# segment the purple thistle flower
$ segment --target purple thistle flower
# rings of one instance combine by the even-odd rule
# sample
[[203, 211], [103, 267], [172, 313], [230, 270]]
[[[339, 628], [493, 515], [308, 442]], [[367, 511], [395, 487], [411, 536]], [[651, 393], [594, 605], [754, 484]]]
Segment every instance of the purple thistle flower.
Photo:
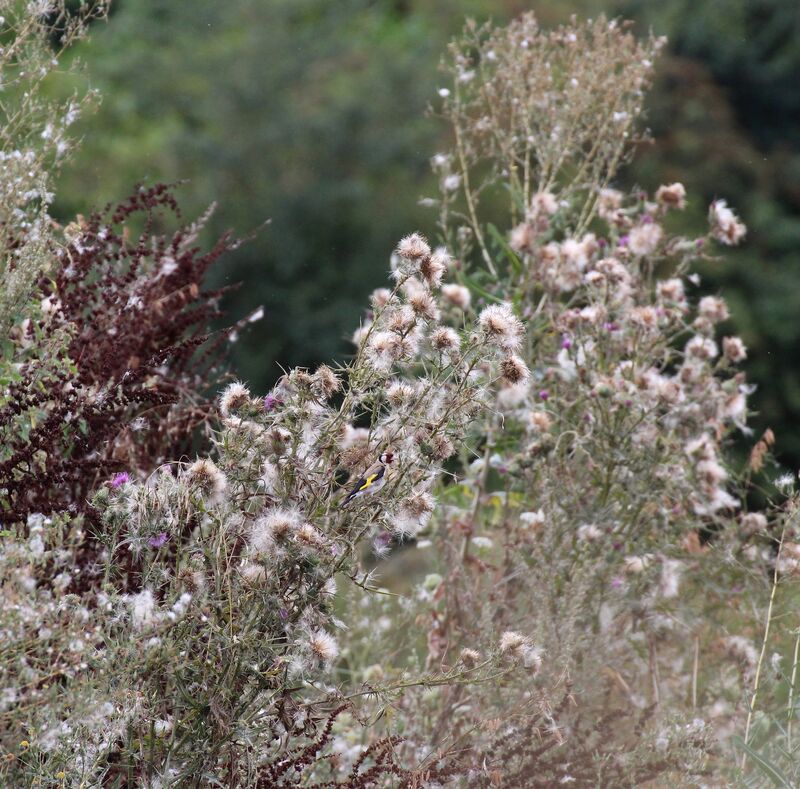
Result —
[[622, 588], [624, 584], [624, 580], [619, 576], [615, 576], [611, 578], [610, 585], [612, 589], [618, 589]]
[[645, 224], [652, 224], [654, 220], [652, 216], [648, 214], [644, 214], [642, 217], [642, 223]]
[[148, 543], [151, 547], [156, 548], [160, 548], [164, 546], [168, 540], [168, 536], [166, 532], [161, 532], [154, 537], [148, 538]]
[[569, 337], [565, 335], [562, 340], [561, 343], [561, 348], [566, 349], [568, 349], [572, 347], [572, 341]]
[[281, 403], [280, 399], [272, 395], [273, 394], [269, 394], [264, 397], [263, 402], [263, 408], [265, 412], [270, 412]]
[[618, 326], [615, 322], [607, 322], [603, 324], [603, 328], [606, 330], [610, 332], [617, 331], [619, 327]]
[[289, 615], [288, 611], [284, 608], [280, 608], [279, 611], [279, 616], [282, 621], [284, 621], [288, 620], [289, 616]]
[[538, 395], [541, 400], [546, 401], [549, 397], [549, 391], [545, 389], [543, 389], [539, 391]]
[[628, 235], [624, 235], [619, 238], [618, 242], [618, 246], [621, 247], [625, 247], [628, 245], [629, 241], [629, 237]]
[[703, 238], [699, 238], [694, 241], [696, 248], [701, 248], [704, 244], [704, 239]]
[[130, 482], [130, 475], [126, 472], [120, 472], [115, 474], [110, 483], [111, 487], [116, 489], [129, 482]]

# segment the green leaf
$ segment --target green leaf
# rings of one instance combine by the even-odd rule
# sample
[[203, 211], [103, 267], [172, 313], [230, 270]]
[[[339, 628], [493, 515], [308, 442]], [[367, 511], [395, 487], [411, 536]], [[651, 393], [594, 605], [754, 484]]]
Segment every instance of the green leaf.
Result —
[[760, 769], [762, 773], [772, 781], [773, 785], [787, 789], [791, 789], [792, 784], [779, 768], [772, 764], [757, 751], [746, 744], [740, 737], [734, 736], [733, 739], [734, 743], [746, 753]]
[[478, 294], [491, 301], [497, 303], [503, 303], [504, 300], [492, 294], [479, 285], [475, 281], [475, 280], [463, 274], [463, 281], [469, 288]]
[[489, 223], [488, 228], [490, 235], [503, 251], [511, 266], [517, 275], [521, 275], [523, 271], [522, 263], [517, 255], [494, 224]]

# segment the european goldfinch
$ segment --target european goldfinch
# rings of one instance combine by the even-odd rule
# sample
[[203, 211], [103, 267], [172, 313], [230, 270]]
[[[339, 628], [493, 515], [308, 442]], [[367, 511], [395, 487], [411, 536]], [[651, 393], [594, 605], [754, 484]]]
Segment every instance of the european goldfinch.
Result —
[[342, 503], [342, 507], [354, 499], [376, 492], [385, 484], [387, 467], [393, 462], [394, 457], [394, 453], [387, 450], [380, 455], [378, 461], [373, 464], [354, 485], [349, 493]]

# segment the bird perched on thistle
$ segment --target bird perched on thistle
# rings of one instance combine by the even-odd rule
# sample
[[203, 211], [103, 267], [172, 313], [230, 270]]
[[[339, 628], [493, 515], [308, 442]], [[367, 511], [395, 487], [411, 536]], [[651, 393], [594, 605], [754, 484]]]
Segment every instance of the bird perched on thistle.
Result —
[[353, 486], [343, 502], [341, 506], [345, 506], [354, 499], [367, 495], [371, 495], [381, 489], [386, 481], [386, 474], [388, 468], [394, 460], [394, 452], [387, 450], [381, 454], [376, 462], [372, 464]]

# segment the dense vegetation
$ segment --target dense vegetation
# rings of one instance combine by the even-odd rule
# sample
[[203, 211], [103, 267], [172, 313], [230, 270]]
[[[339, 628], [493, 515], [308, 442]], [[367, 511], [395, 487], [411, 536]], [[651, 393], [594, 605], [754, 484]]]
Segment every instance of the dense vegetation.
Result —
[[[742, 367], [755, 353], [733, 330], [728, 303], [703, 283], [752, 232], [715, 186], [710, 202], [696, 197], [677, 176], [649, 186], [659, 155], [635, 157], [649, 141], [642, 119], [666, 40], [607, 17], [544, 26], [529, 12], [500, 25], [469, 22], [447, 48], [439, 75], [426, 71], [432, 43], [414, 26], [449, 14], [386, 4], [242, 3], [226, 7], [123, 3], [104, 28], [102, 6], [9, 3], [0, 22], [4, 170], [0, 171], [0, 321], [6, 329], [0, 355], [0, 781], [9, 786], [514, 787], [732, 784], [794, 786], [800, 777], [796, 728], [800, 632], [794, 626], [800, 558], [797, 476], [774, 472], [775, 432], [749, 428], [754, 391]], [[109, 116], [86, 114], [95, 97], [77, 60], [87, 28], [118, 81], [154, 74], [152, 95], [104, 85], [106, 102], [131, 133], [96, 138]], [[274, 208], [273, 224], [243, 248], [226, 233], [204, 244], [215, 215], [201, 206], [229, 175], [239, 217]], [[337, 354], [331, 326], [349, 323], [350, 353], [263, 376], [268, 385], [224, 380], [226, 349], [239, 348], [233, 362], [263, 367], [268, 353]], [[120, 182], [146, 161], [172, 181], [180, 165], [195, 162], [198, 184], [142, 186], [98, 212], [83, 209], [75, 179], [127, 194]], [[249, 298], [261, 286], [267, 310], [221, 315], [225, 261], [264, 253], [264, 271], [237, 262]], [[407, 149], [432, 134], [402, 103], [404, 94], [430, 98], [443, 131], [430, 151], [430, 182], [405, 165]], [[313, 308], [337, 288], [353, 300], [375, 283], [360, 319]], [[377, 77], [357, 56], [378, 39], [392, 55]], [[238, 52], [242, 81], [211, 100], [221, 70]], [[204, 24], [207, 57], [194, 73], [182, 70]], [[237, 132], [246, 106], [263, 137], [254, 148]], [[279, 183], [253, 178], [264, 145]], [[375, 150], [351, 130], [386, 124]], [[158, 109], [173, 80], [183, 92], [169, 114]], [[322, 22], [348, 25], [340, 39], [316, 36]], [[89, 147], [76, 156], [74, 130], [81, 113]], [[201, 154], [213, 118], [215, 167]], [[424, 182], [432, 192], [416, 209], [408, 193]], [[417, 208], [430, 212], [429, 232], [413, 231]], [[347, 192], [356, 185], [373, 198], [369, 211]], [[272, 12], [270, 33], [252, 23], [263, 7]], [[262, 95], [275, 102], [276, 122], [256, 108]], [[328, 245], [350, 235], [347, 257]], [[272, 346], [253, 344], [264, 324]], [[403, 222], [391, 244], [381, 234]], [[131, 156], [133, 138], [148, 144]]]
[[[233, 351], [237, 371], [260, 390], [270, 385], [282, 364], [312, 365], [347, 356], [349, 331], [367, 294], [382, 282], [386, 249], [411, 226], [434, 235], [435, 214], [417, 203], [438, 190], [427, 163], [447, 134], [443, 125], [424, 117], [442, 81], [437, 66], [446, 42], [460, 30], [465, 15], [502, 22], [527, 6], [511, 0], [436, 2], [288, 0], [174, 3], [119, 0], [108, 25], [97, 27], [92, 43], [79, 53], [90, 65], [91, 84], [103, 91], [103, 104], [87, 123], [82, 149], [62, 180], [54, 210], [65, 219], [118, 199], [136, 182], [191, 180], [183, 198], [192, 215], [218, 200], [220, 209], [210, 223], [209, 241], [232, 228], [242, 236], [271, 218], [271, 225], [212, 275], [215, 286], [246, 280], [249, 286], [225, 300], [232, 314], [240, 315], [265, 305], [265, 321], [253, 326]], [[544, 24], [563, 23], [571, 12], [618, 14], [634, 19], [640, 35], [652, 30], [670, 39], [645, 108], [654, 139], [618, 177], [621, 185], [654, 191], [660, 184], [682, 179], [690, 195], [686, 212], [672, 221], [679, 232], [700, 232], [709, 202], [722, 195], [748, 215], [749, 240], [723, 264], [702, 267], [703, 292], [714, 294], [721, 286], [734, 306], [732, 326], [754, 351], [745, 368], [761, 389], [755, 426], [779, 431], [778, 456], [791, 466], [800, 465], [800, 440], [790, 428], [800, 417], [797, 253], [800, 228], [798, 101], [793, 85], [800, 66], [800, 23], [793, 0], [704, 0], [659, 4], [622, 0], [609, 3], [575, 0], [536, 4]]]

